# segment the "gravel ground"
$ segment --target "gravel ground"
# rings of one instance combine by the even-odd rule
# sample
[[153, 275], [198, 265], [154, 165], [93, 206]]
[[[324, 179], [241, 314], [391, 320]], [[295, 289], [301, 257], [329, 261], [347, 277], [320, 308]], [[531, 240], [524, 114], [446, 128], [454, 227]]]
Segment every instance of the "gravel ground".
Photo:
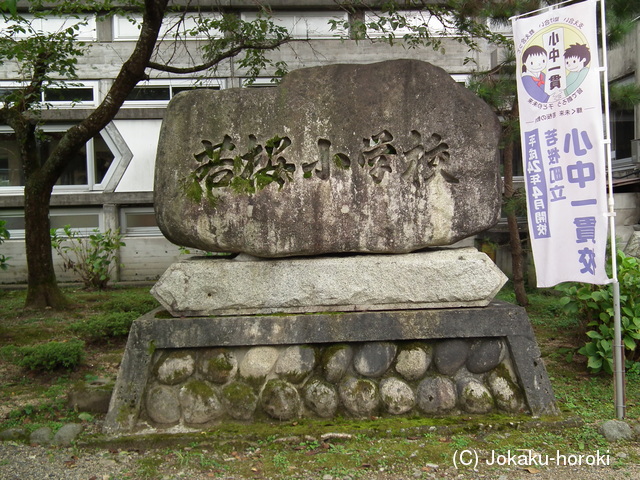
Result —
[[[100, 480], [137, 479], [136, 471], [142, 454], [135, 452], [82, 450], [77, 448], [50, 448], [5, 442], [0, 444], [0, 480]], [[496, 470], [481, 464], [476, 471], [469, 469], [457, 470], [452, 466], [441, 465], [436, 469], [429, 466], [405, 474], [392, 474], [384, 472], [372, 472], [364, 478], [375, 480], [411, 480], [415, 478], [430, 479], [486, 479], [509, 480], [525, 478], [535, 480], [597, 480], [640, 479], [640, 465], [629, 465], [619, 468], [613, 466], [597, 467], [577, 467], [563, 466], [552, 468], [509, 467]], [[209, 480], [213, 478], [228, 480], [238, 480], [246, 477], [222, 476], [218, 473], [188, 470], [164, 472], [157, 480], [187, 479], [192, 480]], [[321, 474], [296, 476], [291, 477], [303, 480], [344, 480], [352, 477], [335, 477]], [[252, 478], [261, 479], [267, 478], [257, 474]], [[636, 452], [640, 451], [640, 446], [631, 446]], [[611, 463], [615, 463], [616, 458], [611, 457]]]

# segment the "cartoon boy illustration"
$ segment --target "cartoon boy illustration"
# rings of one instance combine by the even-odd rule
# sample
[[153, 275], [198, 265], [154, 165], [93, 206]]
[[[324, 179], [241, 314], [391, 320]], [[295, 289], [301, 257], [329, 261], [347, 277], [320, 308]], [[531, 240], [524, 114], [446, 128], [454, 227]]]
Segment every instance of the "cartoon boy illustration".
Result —
[[545, 75], [543, 71], [546, 67], [547, 63], [547, 52], [543, 47], [536, 45], [532, 45], [525, 50], [522, 57], [522, 82], [525, 89], [532, 98], [540, 102], [547, 103], [549, 96], [545, 91]]
[[576, 43], [565, 50], [564, 56], [565, 64], [567, 70], [565, 95], [568, 96], [572, 94], [580, 85], [583, 82], [589, 71], [588, 65], [591, 59], [589, 48], [585, 45]]

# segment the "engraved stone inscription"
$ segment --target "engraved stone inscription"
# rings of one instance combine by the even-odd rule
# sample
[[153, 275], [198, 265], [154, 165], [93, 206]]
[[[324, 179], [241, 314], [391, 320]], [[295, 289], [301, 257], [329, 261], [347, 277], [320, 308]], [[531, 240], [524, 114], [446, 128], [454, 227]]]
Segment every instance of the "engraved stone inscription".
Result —
[[493, 226], [500, 216], [501, 190], [497, 150], [501, 124], [488, 106], [467, 89], [457, 84], [444, 70], [422, 61], [400, 60], [364, 65], [331, 65], [291, 71], [275, 89], [194, 90], [175, 95], [168, 107], [158, 145], [154, 202], [159, 228], [172, 243], [207, 251], [238, 252], [269, 258], [355, 252], [362, 253], [404, 253], [434, 246], [448, 245]]
[[[190, 192], [201, 192], [203, 188], [209, 195], [213, 189], [229, 187], [237, 193], [254, 193], [275, 182], [281, 190], [287, 182], [292, 182], [298, 167], [294, 161], [286, 158], [283, 153], [293, 143], [288, 137], [277, 135], [265, 141], [263, 146], [254, 135], [248, 135], [249, 147], [245, 153], [236, 153], [236, 145], [230, 135], [225, 135], [221, 142], [214, 144], [207, 140], [201, 140], [205, 150], [193, 155], [200, 164], [184, 181], [185, 191]], [[449, 183], [458, 183], [456, 176], [446, 170], [446, 163], [449, 159], [448, 144], [442, 141], [442, 136], [434, 132], [424, 145], [420, 132], [413, 130], [410, 134], [412, 147], [406, 151], [394, 145], [394, 137], [388, 130], [384, 130], [364, 139], [362, 148], [358, 155], [357, 165], [366, 171], [375, 184], [381, 183], [386, 174], [392, 175], [398, 173], [401, 180], [412, 181], [416, 187], [421, 187], [438, 173]], [[329, 180], [333, 168], [349, 170], [353, 162], [347, 154], [340, 152], [332, 154], [331, 141], [321, 138], [317, 142], [317, 159], [312, 162], [300, 162], [303, 178], [309, 179], [315, 176], [322, 180]], [[197, 193], [191, 196], [199, 201], [201, 195]], [[399, 166], [398, 172], [394, 172], [394, 164]]]

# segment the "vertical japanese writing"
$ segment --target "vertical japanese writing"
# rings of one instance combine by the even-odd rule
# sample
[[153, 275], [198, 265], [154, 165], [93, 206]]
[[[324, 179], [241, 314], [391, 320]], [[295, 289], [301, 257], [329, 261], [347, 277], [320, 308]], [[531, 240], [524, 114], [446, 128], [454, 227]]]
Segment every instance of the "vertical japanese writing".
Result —
[[529, 204], [530, 206], [529, 213], [533, 229], [532, 235], [537, 239], [542, 238], [548, 238], [552, 235], [549, 228], [547, 184], [541, 151], [539, 132], [537, 129], [525, 133], [526, 155], [524, 160], [525, 162], [527, 189]]
[[579, 195], [573, 195], [575, 199], [570, 202], [576, 213], [573, 222], [575, 226], [575, 241], [576, 245], [584, 247], [577, 250], [578, 261], [581, 266], [579, 273], [595, 275], [597, 266], [595, 250], [597, 219], [594, 215], [581, 215], [581, 210], [588, 209], [593, 205], [597, 205], [597, 199], [594, 194], [593, 188], [589, 188], [596, 180], [596, 164], [592, 162], [581, 160], [594, 148], [586, 130], [580, 131], [576, 128], [572, 128], [570, 132], [565, 134], [564, 152], [579, 160], [567, 167], [568, 182], [577, 185], [579, 189]]
[[548, 53], [547, 68], [547, 76], [548, 80], [545, 86], [545, 92], [550, 96], [557, 92], [564, 90], [566, 84], [564, 60], [564, 28], [559, 28], [551, 31], [543, 36], [544, 46]]

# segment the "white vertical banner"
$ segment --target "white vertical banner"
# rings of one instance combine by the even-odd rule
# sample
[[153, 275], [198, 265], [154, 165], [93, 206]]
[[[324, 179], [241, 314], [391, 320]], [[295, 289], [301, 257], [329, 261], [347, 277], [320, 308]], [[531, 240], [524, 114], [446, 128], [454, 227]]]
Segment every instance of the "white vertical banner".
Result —
[[586, 1], [525, 18], [515, 18], [513, 22], [523, 164], [527, 198], [529, 231], [539, 287], [549, 287], [565, 281], [605, 284], [610, 282], [605, 271], [605, 255], [607, 247], [607, 211], [605, 158], [596, 21], [596, 0]]

